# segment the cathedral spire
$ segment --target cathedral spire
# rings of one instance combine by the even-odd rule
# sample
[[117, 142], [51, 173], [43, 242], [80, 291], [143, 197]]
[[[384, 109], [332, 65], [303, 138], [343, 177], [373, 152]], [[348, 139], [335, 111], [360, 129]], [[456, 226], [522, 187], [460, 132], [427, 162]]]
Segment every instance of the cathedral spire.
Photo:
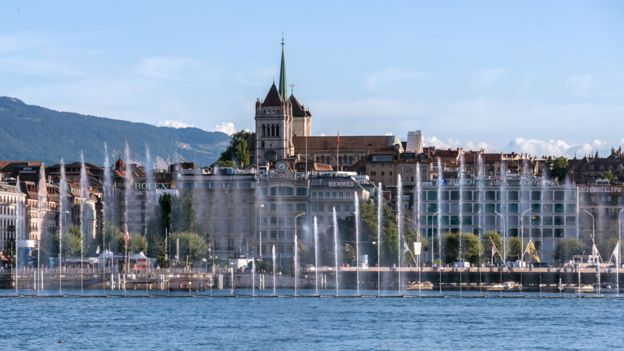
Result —
[[286, 76], [285, 61], [284, 44], [285, 46], [284, 36], [282, 32], [282, 36], [281, 47], [282, 45], [281, 60], [280, 72], [279, 83], [279, 92], [280, 96], [284, 99], [284, 102], [287, 98], [287, 89]]

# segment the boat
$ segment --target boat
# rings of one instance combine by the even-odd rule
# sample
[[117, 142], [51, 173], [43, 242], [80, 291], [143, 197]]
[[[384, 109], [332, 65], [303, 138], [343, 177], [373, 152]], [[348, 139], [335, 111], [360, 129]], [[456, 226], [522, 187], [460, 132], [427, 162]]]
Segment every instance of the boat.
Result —
[[517, 283], [512, 281], [506, 281], [508, 282], [500, 283], [495, 283], [487, 285], [484, 286], [484, 290], [487, 291], [497, 291], [512, 290], [517, 289], [521, 286]]
[[504, 282], [503, 285], [505, 290], [509, 290], [516, 289], [520, 287], [520, 284], [517, 283], [513, 281], [506, 281], [508, 282]]
[[567, 292], [582, 293], [592, 293], [595, 291], [594, 286], [590, 284], [578, 285], [568, 284], [570, 285], [565, 286], [563, 290], [563, 291]]
[[493, 284], [485, 285], [483, 289], [486, 291], [503, 291], [504, 289], [504, 285], [500, 283], [497, 283]]
[[413, 281], [414, 282], [409, 282], [406, 287], [406, 290], [432, 290], [433, 288], [433, 283], [429, 281], [425, 281], [421, 282]]

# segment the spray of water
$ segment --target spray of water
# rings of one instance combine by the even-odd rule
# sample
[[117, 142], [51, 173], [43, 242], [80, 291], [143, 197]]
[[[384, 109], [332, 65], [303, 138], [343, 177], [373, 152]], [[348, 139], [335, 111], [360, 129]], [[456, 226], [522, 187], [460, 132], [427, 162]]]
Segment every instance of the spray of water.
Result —
[[38, 291], [43, 289], [42, 283], [43, 283], [41, 267], [41, 243], [47, 235], [47, 225], [46, 221], [47, 205], [47, 187], [45, 171], [45, 166], [42, 162], [40, 169], [38, 188], [38, 205], [39, 227], [39, 236], [37, 239], [37, 275], [39, 282], [35, 288]]
[[402, 181], [401, 176], [399, 173], [397, 176], [397, 224], [398, 228], [397, 239], [397, 267], [398, 285], [398, 289], [399, 293], [402, 289], [401, 278], [402, 254], [402, 246], [401, 248], [403, 230], [402, 197]]
[[315, 293], [317, 294], [319, 293], [318, 278], [318, 271], [319, 267], [318, 262], [319, 257], [318, 246], [318, 227], [317, 218], [318, 217], [314, 216], [314, 251], [315, 273]]
[[61, 159], [60, 172], [61, 175], [59, 185], [59, 237], [58, 260], [59, 282], [59, 294], [63, 293], [62, 292], [62, 273], [61, 275], [62, 262], [63, 242], [64, 232], [66, 225], [67, 197], [68, 195], [67, 186], [65, 165], [63, 159]]
[[335, 282], [336, 296], [338, 296], [339, 292], [339, 272], [338, 249], [339, 249], [338, 242], [338, 224], [336, 210], [334, 206], [333, 209], [333, 233], [334, 243], [335, 277]]
[[381, 247], [382, 243], [381, 239], [382, 223], [382, 207], [383, 201], [382, 197], [383, 191], [381, 181], [378, 185], [377, 204], [377, 278], [378, 296], [381, 292]]
[[354, 192], [354, 206], [355, 228], [356, 250], [356, 288], [358, 296], [360, 292], [360, 267], [359, 250], [360, 244], [359, 246], [360, 227], [359, 229], [360, 213], [359, 198], [357, 192]]
[[437, 227], [438, 250], [438, 259], [442, 264], [442, 251], [441, 247], [442, 237], [442, 216], [444, 215], [443, 208], [443, 198], [442, 194], [443, 188], [443, 171], [441, 159], [438, 156], [437, 161], [438, 170], [437, 193], [438, 214], [437, 223], [438, 229]]

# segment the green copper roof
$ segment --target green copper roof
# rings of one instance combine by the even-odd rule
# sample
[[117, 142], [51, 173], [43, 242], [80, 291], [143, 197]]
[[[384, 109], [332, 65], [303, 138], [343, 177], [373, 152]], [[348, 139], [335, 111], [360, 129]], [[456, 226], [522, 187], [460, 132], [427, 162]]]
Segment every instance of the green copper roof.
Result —
[[286, 95], [287, 93], [286, 72], [285, 65], [284, 43], [284, 39], [282, 36], [282, 40], [281, 44], [282, 46], [281, 61], [280, 73], [279, 82], [279, 93], [283, 100], [286, 101], [287, 97]]

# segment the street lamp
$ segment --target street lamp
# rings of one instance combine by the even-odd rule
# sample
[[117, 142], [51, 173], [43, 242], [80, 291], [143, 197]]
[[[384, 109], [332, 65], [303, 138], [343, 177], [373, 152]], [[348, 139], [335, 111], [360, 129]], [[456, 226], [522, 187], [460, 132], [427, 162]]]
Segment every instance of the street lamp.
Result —
[[206, 274], [208, 271], [208, 265], [207, 261], [208, 262], [206, 258], [205, 257], [201, 259], [202, 263], [204, 263], [206, 268], [205, 268], [206, 270]]
[[520, 219], [521, 239], [521, 261], [524, 261], [524, 232], [523, 219], [525, 214], [531, 210], [531, 208], [529, 208], [522, 212]]
[[494, 211], [497, 216], [501, 218], [502, 228], [503, 226], [503, 258], [504, 264], [506, 261], [506, 246], [507, 228], [507, 224], [505, 218], [502, 214], [497, 211]]
[[[592, 242], [592, 259], [597, 266], [598, 270], [598, 293], [600, 293], [600, 255], [595, 245], [595, 218], [593, 214], [586, 210], [583, 211], [588, 214], [592, 219], [592, 232], [591, 236]], [[597, 259], [596, 257], [596, 253], [598, 254], [598, 258]], [[619, 218], [619, 212], [618, 214], [618, 220]]]
[[[402, 219], [407, 221], [416, 225], [419, 224], [415, 221], [410, 219], [410, 218], [403, 216]], [[419, 238], [417, 237], [417, 242], [420, 242], [420, 240], [418, 240]]]
[[[584, 210], [585, 213], [589, 215], [592, 219], [592, 232], [591, 236], [592, 242], [592, 259], [595, 259], [594, 251], [595, 245], [595, 218], [593, 214], [586, 210]], [[618, 213], [618, 217], [619, 219], [619, 215]]]

